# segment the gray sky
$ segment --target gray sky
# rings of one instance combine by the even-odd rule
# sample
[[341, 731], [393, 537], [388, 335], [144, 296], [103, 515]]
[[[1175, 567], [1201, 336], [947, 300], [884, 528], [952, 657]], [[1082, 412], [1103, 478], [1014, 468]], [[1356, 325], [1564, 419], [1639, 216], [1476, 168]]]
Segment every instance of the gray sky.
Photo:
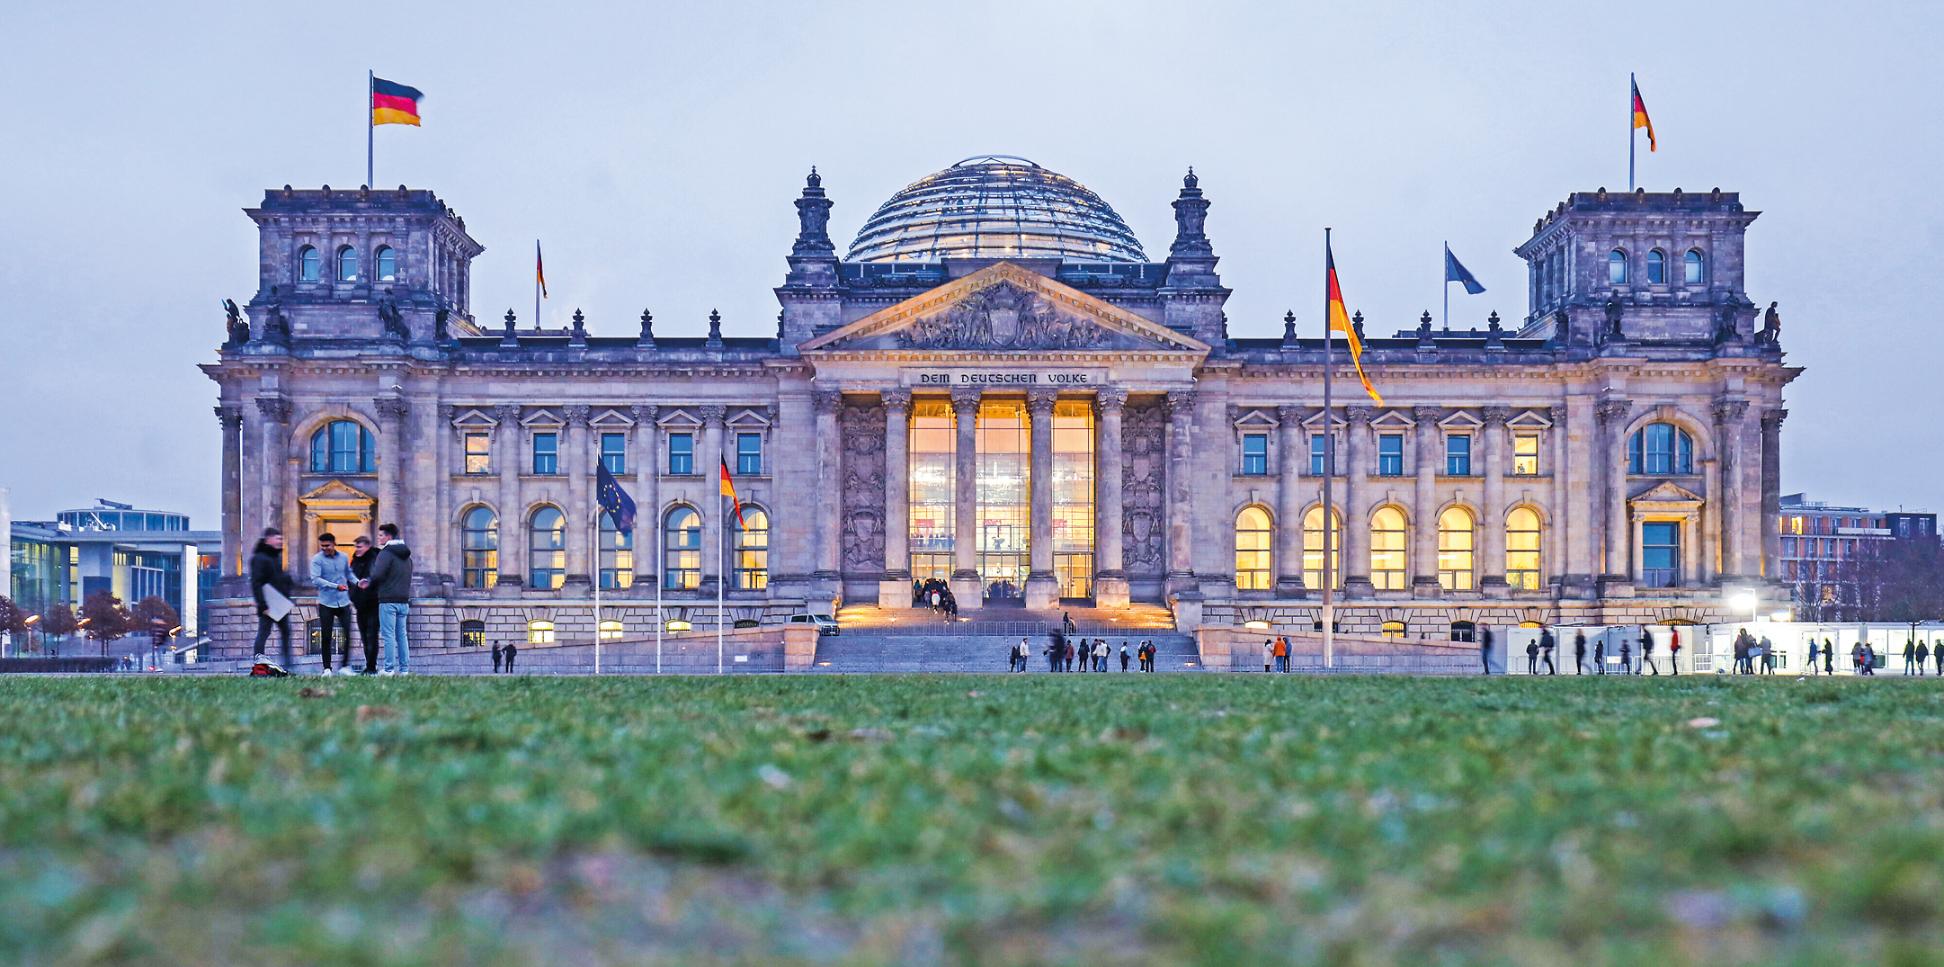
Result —
[[1736, 190], [1763, 215], [1750, 231], [1748, 287], [1757, 302], [1780, 300], [1789, 362], [1809, 369], [1790, 390], [1783, 486], [1835, 501], [1943, 509], [1944, 424], [1935, 405], [1944, 196], [1932, 185], [1944, 144], [1936, 109], [1944, 19], [1935, 5], [1502, 3], [1468, 13], [1457, 5], [1349, 3], [906, 3], [341, 5], [138, 3], [8, 4], [1, 16], [0, 135], [0, 381], [11, 407], [0, 428], [0, 486], [12, 487], [16, 516], [41, 516], [103, 496], [189, 512], [206, 528], [218, 524], [216, 388], [196, 370], [222, 339], [220, 298], [255, 289], [254, 226], [239, 212], [275, 185], [354, 187], [363, 180], [365, 69], [424, 90], [424, 128], [379, 128], [377, 183], [436, 189], [488, 250], [475, 264], [475, 314], [493, 321], [510, 305], [529, 323], [532, 239], [546, 243], [552, 325], [582, 306], [595, 333], [630, 334], [647, 306], [664, 334], [699, 333], [718, 306], [728, 334], [771, 334], [802, 175], [816, 163], [836, 204], [831, 231], [841, 250], [874, 207], [903, 185], [969, 154], [1018, 153], [1078, 179], [1110, 201], [1157, 258], [1173, 238], [1169, 204], [1189, 163], [1202, 175], [1234, 336], [1276, 335], [1286, 307], [1315, 327], [1322, 224], [1333, 225], [1346, 296], [1378, 333], [1406, 327], [1440, 300], [1440, 243], [1446, 239], [1489, 291], [1453, 300], [1454, 325], [1525, 314], [1523, 265], [1511, 254], [1537, 216], [1575, 190], [1625, 187], [1626, 74], [1636, 70], [1663, 148], [1640, 159], [1644, 187]]

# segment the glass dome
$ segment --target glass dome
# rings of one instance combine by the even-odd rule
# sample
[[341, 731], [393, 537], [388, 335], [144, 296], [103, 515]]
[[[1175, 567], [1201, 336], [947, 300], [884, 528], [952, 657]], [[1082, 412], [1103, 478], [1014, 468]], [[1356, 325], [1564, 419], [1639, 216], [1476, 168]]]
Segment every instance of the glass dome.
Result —
[[1074, 180], [1019, 157], [990, 155], [969, 158], [907, 186], [889, 199], [866, 222], [849, 249], [848, 260], [859, 262], [934, 262], [944, 258], [1057, 258], [1074, 262], [1147, 262], [1140, 244], [1117, 213], [1097, 195]]

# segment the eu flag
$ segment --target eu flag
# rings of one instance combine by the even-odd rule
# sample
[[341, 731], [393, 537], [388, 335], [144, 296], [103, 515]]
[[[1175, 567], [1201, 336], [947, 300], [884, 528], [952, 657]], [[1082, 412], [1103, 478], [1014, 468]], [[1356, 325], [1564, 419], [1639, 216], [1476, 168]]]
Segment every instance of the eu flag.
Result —
[[1445, 252], [1445, 281], [1449, 283], [1454, 282], [1461, 283], [1468, 294], [1479, 294], [1485, 291], [1485, 287], [1459, 262], [1446, 245]]
[[622, 488], [604, 462], [598, 466], [597, 481], [597, 502], [602, 511], [610, 516], [618, 531], [631, 532], [636, 516], [636, 504]]

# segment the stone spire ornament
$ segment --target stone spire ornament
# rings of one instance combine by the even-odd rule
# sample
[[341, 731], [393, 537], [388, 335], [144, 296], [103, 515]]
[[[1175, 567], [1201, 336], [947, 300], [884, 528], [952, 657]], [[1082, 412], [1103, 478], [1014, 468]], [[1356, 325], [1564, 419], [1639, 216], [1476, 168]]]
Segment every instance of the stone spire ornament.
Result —
[[1282, 338], [1282, 345], [1287, 348], [1292, 348], [1297, 345], [1296, 320], [1293, 311], [1286, 311], [1284, 319], [1284, 328]]
[[516, 331], [516, 314], [510, 307], [504, 315], [504, 329], [499, 345], [509, 347], [519, 345]]
[[712, 309], [709, 318], [709, 330], [706, 344], [708, 348], [717, 349], [722, 348], [721, 319], [719, 311]]
[[576, 308], [572, 316], [572, 327], [570, 335], [570, 346], [585, 347], [587, 343], [587, 334], [584, 315], [581, 309]]
[[648, 349], [655, 349], [655, 338], [653, 332], [653, 319], [651, 311], [644, 309], [640, 316], [640, 332], [637, 343], [637, 348]]
[[1177, 228], [1177, 235], [1170, 249], [1171, 258], [1210, 259], [1212, 264], [1214, 254], [1205, 230], [1205, 221], [1209, 204], [1199, 186], [1199, 179], [1191, 166], [1183, 180], [1183, 186], [1173, 206]]
[[827, 198], [821, 186], [821, 178], [813, 165], [806, 179], [806, 186], [795, 203], [799, 216], [800, 230], [792, 249], [792, 255], [798, 257], [830, 257], [836, 254], [827, 229], [832, 202]]

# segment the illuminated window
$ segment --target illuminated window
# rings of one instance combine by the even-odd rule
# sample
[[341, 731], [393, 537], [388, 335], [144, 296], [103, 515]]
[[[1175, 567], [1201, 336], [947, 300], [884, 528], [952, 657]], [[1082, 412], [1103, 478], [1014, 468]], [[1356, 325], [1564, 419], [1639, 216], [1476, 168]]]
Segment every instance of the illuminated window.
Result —
[[1513, 590], [1539, 590], [1541, 578], [1541, 522], [1538, 514], [1530, 508], [1520, 507], [1511, 511], [1506, 520], [1506, 579]]
[[1406, 586], [1407, 540], [1405, 516], [1396, 507], [1384, 507], [1376, 511], [1371, 518], [1371, 571], [1370, 576], [1373, 587], [1378, 590], [1403, 590]]
[[1241, 473], [1248, 476], [1264, 476], [1268, 473], [1267, 446], [1268, 437], [1264, 433], [1249, 433], [1242, 436], [1242, 450]]
[[1518, 433], [1513, 436], [1513, 475], [1530, 476], [1539, 474], [1539, 436], [1535, 433]]
[[359, 258], [355, 249], [350, 246], [344, 246], [338, 250], [336, 258], [337, 280], [341, 282], [351, 282], [356, 281], [359, 269]]
[[1235, 524], [1235, 579], [1238, 590], [1268, 590], [1273, 586], [1272, 561], [1272, 550], [1273, 533], [1269, 516], [1261, 507], [1245, 507], [1238, 515]]
[[1684, 256], [1684, 282], [1692, 286], [1704, 283], [1704, 258], [1701, 252], [1697, 250], [1689, 250]]
[[745, 505], [741, 522], [735, 522], [733, 572], [733, 587], [738, 590], [762, 590], [768, 588], [768, 564], [770, 523], [766, 511]]
[[1665, 283], [1665, 256], [1663, 252], [1657, 249], [1649, 252], [1646, 259], [1647, 275], [1649, 284], [1658, 285]]
[[490, 434], [483, 432], [466, 432], [463, 439], [464, 449], [464, 473], [476, 475], [490, 473]]
[[1469, 511], [1461, 507], [1450, 507], [1441, 513], [1438, 520], [1438, 579], [1444, 590], [1472, 590], [1475, 584], [1474, 573], [1475, 519]]
[[[1304, 532], [1303, 568], [1305, 587], [1319, 591], [1324, 585], [1324, 559], [1323, 550], [1325, 539], [1323, 528], [1323, 509], [1319, 506], [1311, 508], [1305, 515], [1303, 524]], [[1330, 547], [1329, 568], [1334, 588], [1341, 589], [1343, 582], [1341, 563], [1342, 542], [1341, 515], [1333, 506], [1330, 518], [1331, 524], [1329, 538]]]
[[1456, 642], [1475, 642], [1477, 630], [1475, 622], [1467, 621], [1458, 621], [1450, 623], [1448, 635], [1450, 640]]
[[475, 506], [465, 512], [462, 518], [461, 546], [462, 554], [462, 585], [467, 588], [486, 589], [494, 587], [497, 581], [497, 559], [499, 538], [497, 516], [492, 509], [484, 506]]
[[553, 644], [556, 640], [554, 623], [546, 620], [533, 620], [528, 623], [528, 631], [527, 640], [529, 644]]
[[1626, 253], [1620, 249], [1615, 249], [1609, 252], [1607, 259], [1609, 283], [1613, 285], [1626, 285], [1628, 273]]
[[529, 563], [528, 588], [544, 590], [557, 589], [564, 585], [566, 528], [564, 513], [556, 507], [546, 506], [536, 509], [529, 520]]
[[611, 515], [605, 512], [600, 515], [598, 544], [600, 560], [599, 565], [599, 578], [601, 587], [608, 590], [625, 589], [633, 585], [635, 567], [632, 530], [623, 531], [617, 528]]
[[1382, 622], [1380, 633], [1381, 637], [1392, 639], [1403, 639], [1406, 634], [1406, 624], [1400, 620], [1393, 619]]
[[1029, 567], [1030, 511], [1030, 417], [1024, 400], [985, 398], [979, 405], [976, 424], [977, 566], [986, 599], [1021, 600]]
[[321, 272], [321, 257], [314, 247], [307, 245], [300, 250], [299, 257], [299, 278], [300, 282], [313, 283], [319, 281]]
[[940, 397], [913, 398], [908, 435], [909, 541], [911, 575], [916, 581], [948, 580], [953, 567], [956, 467], [955, 415], [950, 402]]
[[606, 641], [620, 640], [624, 635], [624, 623], [618, 620], [607, 619], [600, 622], [597, 633], [600, 639]]
[[1083, 598], [1093, 596], [1095, 505], [1094, 412], [1090, 401], [1079, 399], [1057, 400], [1053, 413], [1052, 502], [1052, 531], [1054, 570], [1061, 598]]
[[670, 590], [692, 590], [699, 587], [701, 556], [701, 517], [691, 508], [678, 506], [670, 510], [664, 518], [664, 542], [663, 587]]
[[486, 644], [485, 629], [485, 622], [478, 620], [465, 620], [460, 622], [460, 646], [470, 648], [484, 648]]
[[310, 468], [312, 473], [372, 473], [376, 471], [376, 450], [373, 435], [361, 424], [346, 419], [329, 423], [312, 434]]
[[395, 250], [388, 246], [380, 246], [375, 253], [376, 280], [387, 282], [396, 281], [397, 277], [397, 263]]

